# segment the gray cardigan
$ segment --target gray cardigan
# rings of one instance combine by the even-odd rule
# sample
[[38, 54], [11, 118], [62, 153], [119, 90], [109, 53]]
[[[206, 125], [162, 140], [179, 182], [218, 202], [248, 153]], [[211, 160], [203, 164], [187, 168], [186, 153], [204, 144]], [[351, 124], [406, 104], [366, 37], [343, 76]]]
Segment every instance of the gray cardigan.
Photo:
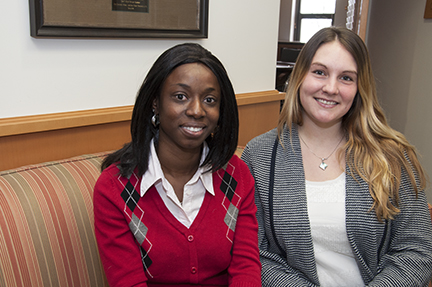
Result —
[[[271, 156], [277, 133], [275, 129], [257, 137], [248, 143], [241, 157], [246, 163], [255, 179], [257, 214], [259, 226], [259, 241], [263, 286], [319, 286], [306, 203], [305, 180], [300, 144], [296, 127], [293, 127], [291, 146], [289, 131], [285, 131], [282, 137], [285, 149], [278, 143], [275, 156], [273, 200], [269, 203], [269, 185]], [[363, 279], [366, 286], [426, 286], [432, 274], [432, 225], [424, 192], [420, 192], [417, 198], [407, 176], [404, 172], [399, 192], [401, 212], [393, 219], [381, 223], [376, 219], [375, 211], [371, 209], [373, 202], [366, 183], [359, 177], [355, 178], [351, 177], [347, 166], [346, 185], [346, 225], [347, 235]], [[270, 227], [272, 219], [274, 230]]]

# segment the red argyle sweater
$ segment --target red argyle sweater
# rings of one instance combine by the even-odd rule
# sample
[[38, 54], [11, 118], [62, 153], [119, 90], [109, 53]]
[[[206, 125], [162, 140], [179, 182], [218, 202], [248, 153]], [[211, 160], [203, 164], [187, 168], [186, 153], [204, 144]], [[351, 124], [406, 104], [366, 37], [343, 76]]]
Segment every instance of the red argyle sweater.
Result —
[[248, 286], [252, 287], [261, 286], [259, 254], [257, 243], [257, 232], [256, 207], [254, 203], [254, 182], [248, 167], [235, 155], [225, 168], [213, 173], [215, 196], [206, 193], [202, 206], [195, 220], [189, 229], [179, 223], [167, 208], [153, 185], [141, 199], [139, 191], [141, 179], [134, 174], [129, 178], [120, 177], [118, 168], [113, 165], [103, 171], [95, 186], [94, 197], [95, 232], [104, 269], [111, 286]]

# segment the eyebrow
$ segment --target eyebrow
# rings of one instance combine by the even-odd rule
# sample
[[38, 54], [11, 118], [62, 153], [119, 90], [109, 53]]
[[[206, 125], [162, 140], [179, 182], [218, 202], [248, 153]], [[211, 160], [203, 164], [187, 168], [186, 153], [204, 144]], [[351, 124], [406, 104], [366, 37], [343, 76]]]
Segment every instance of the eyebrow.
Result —
[[[192, 88], [189, 85], [181, 83], [178, 83], [173, 85], [178, 86], [179, 86], [183, 88], [189, 88], [187, 89]], [[210, 87], [209, 87], [204, 90], [207, 92], [217, 91], [216, 90], [216, 88]]]
[[[315, 63], [311, 63], [311, 66], [309, 67], [316, 66], [320, 66], [327, 69], [327, 66], [323, 64], [316, 62]], [[351, 73], [357, 75], [357, 71], [351, 70], [346, 70], [341, 73]]]

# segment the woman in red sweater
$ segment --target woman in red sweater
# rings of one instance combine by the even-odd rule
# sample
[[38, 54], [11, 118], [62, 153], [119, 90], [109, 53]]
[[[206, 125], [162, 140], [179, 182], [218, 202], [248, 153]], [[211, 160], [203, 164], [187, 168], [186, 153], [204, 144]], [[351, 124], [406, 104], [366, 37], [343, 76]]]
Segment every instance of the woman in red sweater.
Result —
[[95, 186], [94, 199], [95, 230], [101, 257], [110, 286], [261, 286], [257, 233], [256, 207], [254, 201], [254, 182], [248, 168], [234, 153], [237, 145], [238, 129], [238, 111], [233, 87], [221, 62], [207, 50], [197, 44], [182, 44], [168, 49], [156, 61], [148, 73], [138, 93], [132, 116], [131, 129], [132, 141], [106, 158], [102, 166], [103, 171]]

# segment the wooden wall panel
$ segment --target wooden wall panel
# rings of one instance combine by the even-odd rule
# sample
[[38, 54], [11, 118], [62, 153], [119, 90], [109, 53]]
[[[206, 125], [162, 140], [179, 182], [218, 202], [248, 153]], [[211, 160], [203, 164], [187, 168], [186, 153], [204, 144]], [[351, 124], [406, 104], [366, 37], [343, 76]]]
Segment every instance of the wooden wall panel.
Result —
[[97, 125], [87, 126], [25, 134], [0, 137], [0, 147], [1, 153], [0, 170], [5, 170], [21, 166], [62, 159], [84, 154], [113, 150], [121, 148], [123, 144], [130, 141], [130, 135], [129, 131], [130, 121], [124, 121]]
[[273, 101], [271, 102], [239, 106], [239, 135], [238, 146], [244, 146], [253, 138], [276, 127], [278, 120], [280, 105], [280, 101]]
[[[62, 159], [85, 154], [119, 149], [124, 144], [130, 141], [130, 134], [129, 130], [132, 106], [121, 107], [93, 110], [23, 117], [0, 119], [0, 170], [6, 170], [26, 165]], [[237, 95], [240, 122], [239, 145], [244, 146], [250, 139], [271, 129], [277, 125], [280, 102], [284, 95], [275, 90], [261, 92], [242, 94]]]

